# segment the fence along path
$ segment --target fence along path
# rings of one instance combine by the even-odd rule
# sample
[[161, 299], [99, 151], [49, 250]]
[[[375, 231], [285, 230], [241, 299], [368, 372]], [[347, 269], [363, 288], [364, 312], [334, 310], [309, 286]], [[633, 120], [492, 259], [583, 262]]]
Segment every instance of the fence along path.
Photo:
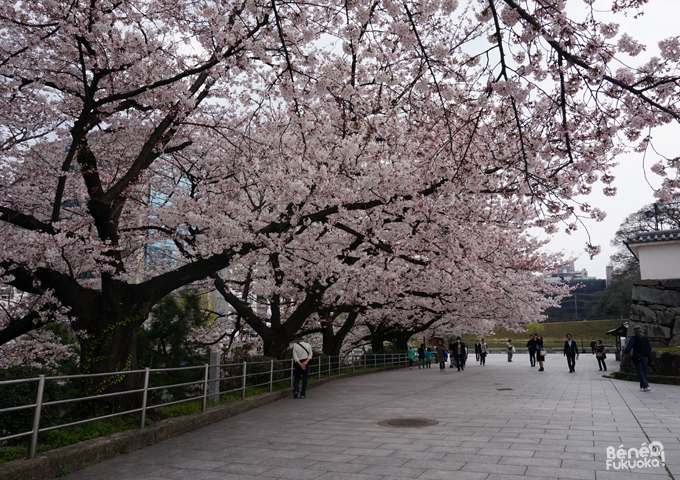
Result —
[[[39, 434], [50, 431], [114, 417], [139, 413], [140, 417], [139, 429], [145, 428], [147, 411], [159, 408], [191, 401], [202, 400], [202, 410], [220, 403], [220, 396], [240, 392], [242, 401], [245, 397], [247, 389], [269, 386], [269, 392], [273, 391], [274, 385], [287, 384], [293, 385], [294, 376], [293, 359], [220, 364], [219, 355], [212, 352], [210, 359], [211, 363], [203, 365], [157, 369], [147, 368], [139, 370], [77, 375], [51, 376], [42, 375], [32, 378], [12, 380], [0, 382], [0, 387], [15, 385], [25, 383], [37, 383], [36, 395], [34, 403], [14, 406], [0, 409], [0, 415], [30, 409], [34, 412], [31, 430], [0, 437], [0, 443], [29, 436], [28, 458], [32, 460], [36, 456]], [[42, 411], [47, 407], [85, 401], [96, 401], [107, 398], [138, 393], [141, 397], [140, 407], [66, 423], [41, 427], [40, 424]], [[59, 382], [78, 381], [90, 378], [114, 376], [116, 375], [143, 375], [142, 388], [98, 395], [48, 401], [44, 401], [45, 386], [47, 382]], [[380, 368], [387, 366], [403, 365], [408, 362], [406, 354], [370, 354], [329, 357], [315, 356], [310, 363], [310, 379], [320, 378], [362, 369]], [[150, 379], [153, 374], [194, 370], [200, 372], [201, 378], [195, 381], [150, 386]], [[195, 393], [184, 398], [151, 405], [147, 404], [152, 393], [181, 387], [194, 387]], [[224, 390], [220, 389], [220, 384], [234, 387]]]

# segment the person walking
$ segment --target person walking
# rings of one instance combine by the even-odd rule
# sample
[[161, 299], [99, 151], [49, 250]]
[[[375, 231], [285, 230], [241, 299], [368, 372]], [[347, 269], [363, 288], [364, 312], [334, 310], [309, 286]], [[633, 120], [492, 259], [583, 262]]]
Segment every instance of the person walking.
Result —
[[465, 343], [461, 341], [461, 337], [459, 335], [456, 339], [456, 342], [450, 350], [450, 356], [455, 357], [455, 361], [458, 371], [464, 370], [466, 355], [467, 357], [467, 347]]
[[593, 355], [596, 355], [596, 350], [597, 344], [594, 338], [591, 339], [590, 345], [592, 352]]
[[512, 362], [512, 358], [515, 351], [515, 349], [511, 339], [508, 339], [508, 341], [506, 345], [508, 356], [508, 362]]
[[437, 344], [436, 349], [437, 362], [439, 363], [440, 371], [445, 372], [446, 367], [445, 363], [446, 359], [447, 348], [446, 348], [442, 339], [439, 339]]
[[455, 357], [453, 353], [455, 344], [453, 339], [452, 337], [449, 341], [448, 349], [449, 361], [450, 361], [449, 368], [453, 368], [457, 359]]
[[418, 358], [418, 368], [420, 369], [422, 363], [422, 368], [425, 368], [425, 359], [426, 355], [425, 348], [424, 344], [420, 344], [422, 345], [418, 348], [417, 354]]
[[596, 357], [598, 362], [599, 370], [602, 371], [607, 371], [606, 364], [605, 365], [606, 354], [604, 350], [604, 345], [603, 345], [601, 340], [598, 339], [596, 346]]
[[534, 337], [534, 335], [530, 335], [530, 338], [528, 342], [527, 341], [527, 346], [530, 358], [530, 363], [531, 367], [535, 367], [536, 365], [536, 341]]
[[488, 346], [484, 338], [482, 338], [480, 344], [480, 365], [485, 365], [485, 360], [488, 353]]
[[640, 391], [644, 392], [648, 392], [651, 390], [647, 380], [647, 371], [649, 360], [649, 355], [652, 348], [651, 343], [647, 337], [642, 334], [642, 328], [637, 324], [634, 328], [634, 335], [629, 339], [623, 354], [628, 355], [632, 352], [632, 360], [637, 372], [640, 382]]
[[539, 364], [538, 372], [544, 372], [545, 351], [544, 349], [543, 340], [541, 336], [535, 336], [536, 354], [536, 360]]
[[431, 348], [428, 347], [426, 350], [425, 355], [425, 365], [427, 369], [431, 368], [431, 364], [432, 354]]
[[412, 346], [409, 345], [408, 348], [408, 352], [407, 354], [408, 356], [409, 367], [411, 370], [415, 359], [415, 351]]
[[[308, 382], [309, 372], [307, 366], [313, 356], [311, 346], [307, 343], [302, 341], [302, 335], [298, 333], [294, 338], [294, 343], [292, 347], [292, 352], [294, 364], [294, 398], [298, 398], [298, 391], [299, 393], [299, 399], [306, 399], [306, 390]], [[301, 390], [298, 389], [301, 377], [302, 379], [302, 385]]]
[[563, 356], [567, 356], [567, 361], [570, 373], [575, 373], [575, 366], [576, 360], [579, 356], [578, 348], [575, 341], [572, 340], [572, 335], [568, 333], [566, 336], [567, 339], [564, 344]]
[[480, 361], [480, 355], [481, 351], [480, 346], [480, 340], [478, 339], [475, 344], [475, 351], [476, 361]]

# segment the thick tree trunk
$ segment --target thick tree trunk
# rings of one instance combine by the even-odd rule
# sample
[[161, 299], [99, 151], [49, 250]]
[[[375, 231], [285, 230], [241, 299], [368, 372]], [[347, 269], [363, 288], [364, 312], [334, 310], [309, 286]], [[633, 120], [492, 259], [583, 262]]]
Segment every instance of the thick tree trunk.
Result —
[[373, 353], [382, 353], [384, 350], [384, 344], [383, 346], [384, 339], [382, 335], [376, 334], [372, 334], [371, 337], [371, 348]]
[[339, 356], [341, 352], [342, 346], [347, 335], [351, 330], [355, 324], [358, 314], [357, 312], [351, 312], [337, 331], [334, 330], [334, 325], [332, 321], [325, 324], [322, 330], [322, 350], [326, 355], [333, 356]]
[[271, 357], [279, 359], [284, 359], [292, 337], [281, 329], [272, 329], [263, 336], [262, 333], [258, 332], [261, 336], [263, 344], [263, 352], [265, 356]]
[[[149, 314], [143, 316], [131, 314], [125, 315], [118, 312], [110, 315], [102, 315], [86, 325], [87, 338], [81, 340], [81, 373], [86, 374], [94, 374], [114, 372], [123, 372], [138, 369], [137, 356], [137, 333]], [[84, 393], [89, 396], [140, 389], [142, 385], [143, 373], [125, 374], [88, 378], [83, 385]], [[123, 394], [105, 398], [98, 402], [96, 408], [100, 410], [122, 411], [137, 407], [141, 404], [141, 393]]]
[[392, 341], [393, 343], [393, 347], [397, 350], [408, 350], [408, 342], [412, 335], [409, 332], [404, 334], [398, 335], [395, 336]]
[[336, 356], [340, 355], [342, 344], [343, 339], [339, 339], [333, 332], [333, 325], [326, 325], [322, 330], [322, 349], [323, 353], [329, 356]]

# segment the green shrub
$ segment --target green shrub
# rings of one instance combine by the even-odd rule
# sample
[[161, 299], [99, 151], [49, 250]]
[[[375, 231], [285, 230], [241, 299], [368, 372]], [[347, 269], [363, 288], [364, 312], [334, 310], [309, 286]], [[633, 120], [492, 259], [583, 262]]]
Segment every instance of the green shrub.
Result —
[[[38, 381], [0, 386], [0, 409], [24, 405], [34, 404], [36, 400]], [[7, 436], [31, 431], [34, 413], [34, 408], [0, 414], [0, 436]], [[0, 370], [0, 381], [5, 381], [28, 378], [34, 378], [46, 372], [34, 367], [13, 366], [5, 370]], [[58, 400], [60, 387], [55, 381], [47, 381], [44, 387], [43, 402]], [[56, 409], [45, 409], [41, 415], [41, 426], [52, 425], [58, 421], [60, 415]]]

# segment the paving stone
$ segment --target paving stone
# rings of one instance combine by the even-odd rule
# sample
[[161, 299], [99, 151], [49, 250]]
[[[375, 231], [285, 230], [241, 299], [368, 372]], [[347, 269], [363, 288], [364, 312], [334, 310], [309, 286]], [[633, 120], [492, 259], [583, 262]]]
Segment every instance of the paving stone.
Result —
[[559, 480], [558, 477], [546, 477], [542, 476], [538, 477], [537, 476], [519, 475], [509, 475], [500, 473], [492, 473], [484, 480]]
[[317, 470], [300, 468], [281, 467], [277, 467], [260, 474], [264, 477], [271, 477], [279, 479], [288, 479], [311, 480], [316, 479], [324, 473]]
[[360, 456], [355, 458], [350, 461], [351, 464], [370, 465], [398, 466], [401, 466], [412, 460], [408, 459], [395, 457], [385, 457], [366, 455], [368, 456]]
[[333, 472], [329, 472], [324, 474], [317, 478], [317, 480], [381, 480], [385, 477], [381, 475], [368, 475], [352, 473]]
[[526, 475], [549, 477], [556, 477], [568, 479], [591, 480], [595, 480], [595, 471], [591, 470], [585, 470], [562, 468], [538, 467], [531, 466], [527, 468]]
[[475, 472], [498, 473], [502, 473], [522, 475], [526, 472], [527, 466], [523, 465], [492, 464], [479, 462], [474, 462], [472, 463], [468, 463], [459, 470], [463, 472]]
[[452, 476], [452, 472], [448, 470], [439, 470], [432, 469], [425, 471], [418, 479], [445, 480], [451, 480], [453, 477], [456, 480], [485, 480], [489, 473], [477, 472], [465, 472], [457, 471]]
[[553, 467], [557, 468], [561, 466], [563, 460], [559, 459], [553, 459], [542, 457], [538, 458], [516, 457], [502, 457], [498, 463], [500, 465], [515, 465], [526, 466]]
[[[332, 462], [323, 461], [321, 462], [317, 462], [305, 468], [313, 470], [319, 470], [323, 472], [355, 473], [359, 473], [367, 468], [367, 465], [363, 464], [354, 463], [350, 463]], [[373, 457], [376, 458], [384, 458], [382, 457]]]

